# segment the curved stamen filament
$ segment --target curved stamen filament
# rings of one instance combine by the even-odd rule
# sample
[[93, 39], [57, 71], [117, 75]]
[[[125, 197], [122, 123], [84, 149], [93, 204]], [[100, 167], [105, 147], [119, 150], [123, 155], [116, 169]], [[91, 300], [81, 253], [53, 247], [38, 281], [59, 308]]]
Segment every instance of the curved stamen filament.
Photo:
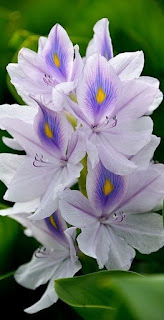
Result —
[[48, 85], [53, 86], [54, 84], [54, 82], [51, 76], [46, 74], [45, 74], [43, 78], [43, 80], [47, 85], [48, 87]]
[[123, 212], [118, 212], [120, 213], [115, 213], [113, 214], [113, 218], [115, 222], [122, 222], [123, 221], [125, 217], [125, 213]]
[[33, 166], [36, 167], [48, 167], [52, 164], [47, 161], [49, 160], [45, 160], [44, 161], [43, 156], [42, 154], [39, 158], [39, 156], [36, 152], [35, 159], [33, 162]]

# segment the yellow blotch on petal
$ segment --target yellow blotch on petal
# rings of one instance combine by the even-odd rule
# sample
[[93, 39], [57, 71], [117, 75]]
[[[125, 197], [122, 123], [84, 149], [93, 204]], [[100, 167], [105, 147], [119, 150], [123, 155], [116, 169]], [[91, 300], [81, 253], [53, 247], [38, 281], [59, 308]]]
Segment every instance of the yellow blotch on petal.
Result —
[[108, 195], [113, 191], [114, 187], [110, 181], [109, 179], [106, 179], [103, 187], [103, 191], [106, 196]]
[[51, 217], [50, 215], [49, 219], [52, 226], [56, 229], [58, 228], [56, 223], [52, 215]]
[[50, 139], [54, 138], [53, 137], [53, 132], [50, 127], [48, 123], [46, 121], [45, 124], [44, 131], [46, 136]]
[[61, 63], [60, 64], [60, 60], [57, 54], [58, 53], [55, 53], [53, 59], [55, 66], [59, 68]]
[[96, 97], [96, 101], [97, 99], [98, 104], [102, 104], [106, 97], [106, 94], [102, 88], [100, 87], [97, 92]]

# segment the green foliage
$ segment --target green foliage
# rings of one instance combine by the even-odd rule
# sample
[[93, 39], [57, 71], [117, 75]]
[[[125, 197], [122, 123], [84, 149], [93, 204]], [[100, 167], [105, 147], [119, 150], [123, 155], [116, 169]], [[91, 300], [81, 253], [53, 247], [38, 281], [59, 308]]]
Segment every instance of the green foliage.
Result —
[[[14, 247], [15, 242], [17, 238], [18, 232], [19, 227], [17, 223], [9, 218], [0, 217], [0, 250], [1, 264], [1, 268], [0, 273], [9, 271], [7, 270], [6, 269], [6, 265], [11, 262], [10, 258], [11, 258], [12, 251]], [[1, 210], [6, 208], [2, 205], [0, 205]]]
[[79, 185], [79, 189], [83, 194], [83, 195], [87, 197], [86, 187], [86, 183], [87, 169], [87, 156], [85, 156], [85, 158], [81, 161], [83, 166], [83, 168], [80, 174], [80, 176], [78, 180]]
[[55, 288], [57, 293], [62, 300], [71, 306], [85, 319], [94, 319], [96, 320], [101, 319], [105, 320], [109, 319], [114, 320], [147, 320], [145, 319], [154, 320], [163, 320], [164, 306], [161, 302], [161, 298], [164, 293], [164, 275], [152, 276], [141, 276], [135, 273], [122, 271], [103, 271], [83, 276], [66, 279], [60, 279], [55, 281]]
[[1, 276], [0, 277], [0, 281], [10, 277], [14, 275], [14, 272], [10, 272]]

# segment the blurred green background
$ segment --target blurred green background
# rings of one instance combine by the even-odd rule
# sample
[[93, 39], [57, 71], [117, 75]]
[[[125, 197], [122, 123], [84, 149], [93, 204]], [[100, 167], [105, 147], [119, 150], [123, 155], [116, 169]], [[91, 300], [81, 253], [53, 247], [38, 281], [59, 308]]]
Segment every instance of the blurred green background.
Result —
[[[17, 53], [22, 46], [30, 47], [36, 50], [37, 46], [37, 40], [39, 35], [47, 35], [52, 26], [57, 22], [61, 24], [67, 31], [74, 44], [79, 43], [81, 55], [85, 55], [86, 47], [93, 34], [93, 26], [97, 20], [106, 17], [110, 20], [110, 30], [114, 48], [115, 55], [121, 52], [128, 51], [143, 50], [145, 55], [145, 65], [143, 74], [155, 77], [159, 79], [161, 83], [161, 89], [163, 92], [164, 86], [164, 42], [163, 32], [164, 28], [164, 2], [161, 0], [100, 0], [82, 0], [78, 1], [68, 0], [45, 0], [25, 0], [0, 0], [0, 103], [13, 103], [17, 101], [21, 101], [7, 79], [6, 66], [9, 62], [16, 61]], [[37, 319], [41, 319], [46, 317], [56, 317], [56, 319], [65, 319], [65, 315], [71, 319], [79, 319], [72, 310], [60, 302], [51, 308], [36, 315], [27, 315], [21, 310], [38, 300], [44, 288], [39, 289], [34, 292], [22, 288], [15, 283], [12, 276], [1, 281], [1, 290], [0, 288], [2, 308], [6, 316], [20, 316], [22, 320], [28, 318]], [[10, 219], [0, 217], [0, 274], [4, 274], [16, 269], [19, 265], [29, 260], [37, 244], [33, 239], [26, 239], [23, 233], [23, 229]], [[132, 270], [143, 273], [156, 273], [163, 272], [164, 260], [164, 249], [148, 256], [138, 254], [132, 266]], [[162, 136], [162, 141], [155, 154], [155, 160], [163, 162], [164, 146], [164, 131], [163, 120], [164, 112], [162, 103], [152, 116], [154, 123], [154, 133], [158, 136]], [[6, 204], [3, 199], [3, 195], [5, 191], [5, 187], [0, 181], [0, 196], [1, 208]], [[85, 266], [83, 272], [89, 272], [92, 265], [91, 259], [84, 261]], [[10, 152], [11, 150], [3, 145], [0, 140], [0, 152]], [[1, 132], [0, 137], [5, 134]]]

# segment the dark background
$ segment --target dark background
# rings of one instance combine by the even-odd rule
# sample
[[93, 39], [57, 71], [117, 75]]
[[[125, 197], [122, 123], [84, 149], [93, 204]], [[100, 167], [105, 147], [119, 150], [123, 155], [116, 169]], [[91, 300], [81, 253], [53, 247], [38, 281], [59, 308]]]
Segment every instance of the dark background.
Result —
[[[127, 51], [143, 50], [145, 55], [145, 64], [143, 75], [153, 76], [159, 79], [161, 83], [161, 91], [164, 87], [164, 42], [163, 32], [164, 28], [164, 2], [161, 0], [108, 0], [84, 0], [78, 1], [68, 0], [28, 0], [24, 1], [18, 0], [0, 0], [0, 104], [8, 103], [21, 102], [21, 99], [17, 95], [10, 83], [5, 69], [7, 64], [12, 61], [17, 62], [17, 53], [21, 47], [29, 47], [35, 50], [37, 49], [37, 41], [39, 35], [47, 35], [52, 26], [57, 22], [61, 24], [67, 31], [74, 44], [79, 43], [81, 55], [85, 55], [86, 47], [93, 34], [93, 26], [97, 20], [106, 17], [110, 20], [110, 30], [114, 48], [114, 55]], [[78, 316], [67, 306], [60, 302], [50, 308], [35, 315], [26, 315], [22, 310], [37, 301], [46, 288], [40, 288], [34, 292], [23, 288], [16, 284], [12, 276], [0, 281], [1, 305], [1, 314], [5, 313], [5, 317], [12, 316], [18, 316], [22, 319], [43, 319], [46, 317], [54, 317], [59, 320], [67, 317], [71, 319], [78, 319]], [[0, 274], [5, 274], [16, 269], [19, 265], [28, 261], [31, 257], [32, 253], [38, 245], [34, 239], [29, 239], [24, 236], [22, 228], [14, 221], [8, 218], [4, 218], [0, 217]], [[131, 270], [143, 273], [159, 273], [164, 271], [164, 249], [148, 256], [139, 254], [138, 253]], [[161, 105], [152, 116], [154, 123], [154, 133], [158, 136], [162, 136], [162, 141], [155, 154], [154, 160], [163, 162], [164, 146], [164, 127], [163, 123], [164, 109], [164, 105]], [[96, 271], [96, 266], [91, 259], [86, 259], [83, 273], [91, 272], [92, 266]], [[0, 181], [0, 206], [9, 205], [4, 202], [3, 195], [5, 191], [5, 187]], [[11, 152], [11, 150], [3, 145], [0, 140], [0, 152]], [[5, 135], [1, 131], [0, 136]]]

